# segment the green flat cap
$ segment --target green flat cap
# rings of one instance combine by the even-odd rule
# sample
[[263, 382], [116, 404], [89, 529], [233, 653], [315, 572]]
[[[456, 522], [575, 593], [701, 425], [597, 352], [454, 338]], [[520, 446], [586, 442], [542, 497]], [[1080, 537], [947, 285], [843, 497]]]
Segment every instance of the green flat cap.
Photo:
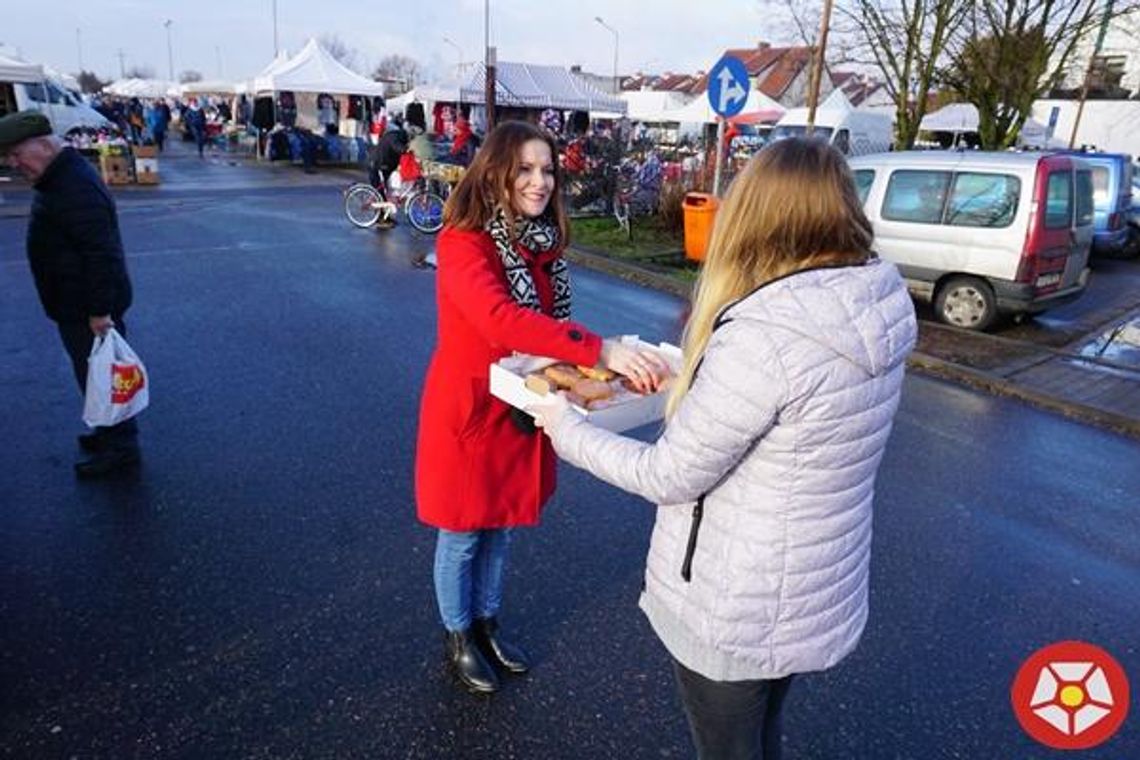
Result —
[[24, 110], [0, 118], [0, 154], [5, 153], [19, 143], [30, 138], [52, 134], [52, 127], [47, 117], [37, 110]]

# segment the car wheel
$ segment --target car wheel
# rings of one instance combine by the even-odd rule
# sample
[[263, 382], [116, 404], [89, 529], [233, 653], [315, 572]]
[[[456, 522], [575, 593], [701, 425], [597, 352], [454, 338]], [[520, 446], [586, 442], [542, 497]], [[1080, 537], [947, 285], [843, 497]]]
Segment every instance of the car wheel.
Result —
[[970, 330], [983, 331], [992, 324], [997, 314], [997, 303], [991, 286], [983, 280], [972, 277], [955, 277], [947, 281], [938, 291], [934, 304], [935, 313], [941, 321], [954, 326]]

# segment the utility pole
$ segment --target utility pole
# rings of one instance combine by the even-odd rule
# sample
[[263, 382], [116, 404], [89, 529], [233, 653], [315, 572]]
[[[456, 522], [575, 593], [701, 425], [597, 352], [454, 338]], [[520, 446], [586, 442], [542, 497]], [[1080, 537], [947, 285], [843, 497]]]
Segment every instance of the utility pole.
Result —
[[173, 22], [169, 18], [163, 23], [167, 33], [168, 53], [169, 79], [172, 83], [175, 81], [173, 61], [172, 48], [171, 26]]
[[496, 62], [497, 55], [496, 50], [489, 45], [489, 0], [484, 0], [485, 14], [484, 22], [485, 38], [485, 85], [486, 129], [488, 134], [495, 125], [496, 119]]
[[123, 49], [119, 48], [117, 52], [120, 64], [120, 74], [121, 78], [125, 78], [125, 53]]
[[276, 59], [279, 53], [277, 18], [277, 4], [276, 0], [272, 0], [272, 16], [273, 32], [274, 58]]
[[1069, 150], [1074, 148], [1078, 130], [1081, 121], [1089, 87], [1089, 83], [1096, 59], [1099, 55], [1106, 35], [1114, 4], [1114, 0], [1108, 0], [1094, 47], [1085, 74], [1080, 95], [1077, 113], [1074, 122], [1068, 146]]
[[808, 108], [808, 114], [805, 134], [810, 137], [814, 130], [814, 125], [824, 67], [830, 16], [832, 11], [832, 0], [824, 0], [824, 7], [821, 19], [819, 43], [817, 47], [811, 75]]

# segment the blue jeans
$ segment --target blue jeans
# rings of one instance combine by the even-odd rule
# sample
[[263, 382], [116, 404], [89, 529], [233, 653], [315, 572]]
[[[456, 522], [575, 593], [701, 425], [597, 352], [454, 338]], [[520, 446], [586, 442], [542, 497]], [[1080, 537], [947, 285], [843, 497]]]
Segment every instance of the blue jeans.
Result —
[[467, 630], [475, 618], [487, 618], [496, 616], [501, 605], [504, 569], [510, 541], [510, 528], [463, 532], [439, 529], [434, 564], [434, 581], [438, 606], [445, 628], [450, 631]]

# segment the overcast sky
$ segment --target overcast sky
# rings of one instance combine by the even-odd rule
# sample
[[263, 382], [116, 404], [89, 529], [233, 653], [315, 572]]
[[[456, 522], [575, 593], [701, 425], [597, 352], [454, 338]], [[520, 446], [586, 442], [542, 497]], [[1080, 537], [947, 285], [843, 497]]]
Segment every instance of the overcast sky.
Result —
[[[169, 19], [174, 75], [191, 68], [208, 78], [247, 79], [258, 73], [274, 57], [273, 0], [3, 0], [0, 43], [27, 60], [73, 74], [81, 65], [104, 78], [119, 78], [121, 49], [125, 67], [146, 66], [162, 79], [170, 75], [165, 21]], [[499, 60], [581, 66], [590, 71], [610, 75], [613, 68], [614, 36], [594, 20], [597, 15], [618, 32], [619, 72], [707, 69], [727, 47], [751, 47], [761, 40], [782, 39], [788, 34], [760, 0], [490, 0], [491, 44], [498, 47]], [[484, 0], [275, 0], [279, 46], [295, 54], [310, 36], [334, 35], [359, 54], [360, 67], [370, 71], [381, 57], [394, 53], [411, 56], [436, 77], [448, 74], [459, 60], [482, 60]], [[461, 50], [443, 41], [448, 36]]]

